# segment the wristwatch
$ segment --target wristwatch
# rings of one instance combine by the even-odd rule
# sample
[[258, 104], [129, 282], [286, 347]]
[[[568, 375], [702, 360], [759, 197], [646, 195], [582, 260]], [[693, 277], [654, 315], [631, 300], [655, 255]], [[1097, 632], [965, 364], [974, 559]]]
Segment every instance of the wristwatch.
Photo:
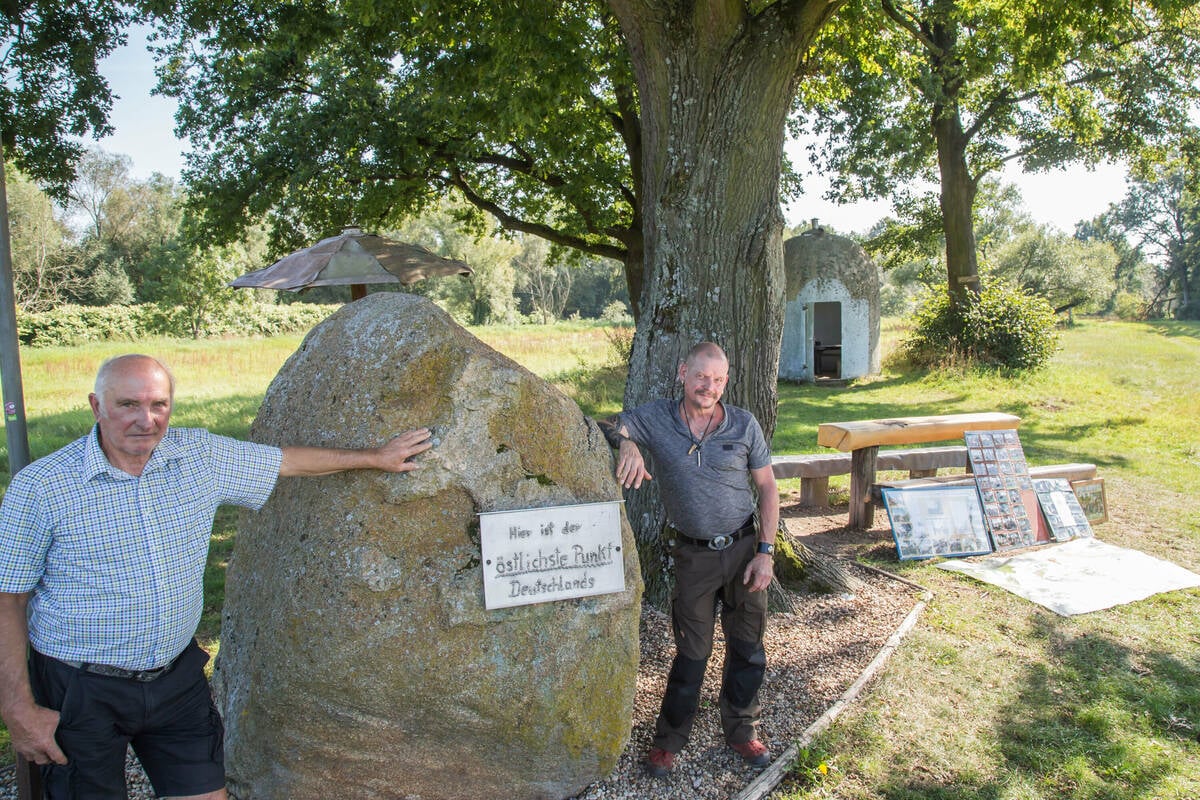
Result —
[[775, 550], [775, 544], [766, 542], [758, 541], [756, 553], [761, 554], [773, 555]]

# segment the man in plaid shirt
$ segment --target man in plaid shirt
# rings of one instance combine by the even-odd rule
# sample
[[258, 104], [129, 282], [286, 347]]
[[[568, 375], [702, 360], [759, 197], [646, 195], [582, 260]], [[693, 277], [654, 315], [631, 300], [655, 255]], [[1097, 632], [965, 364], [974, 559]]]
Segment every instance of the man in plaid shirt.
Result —
[[164, 364], [148, 356], [127, 355], [103, 363], [89, 401], [97, 423], [92, 432], [16, 474], [0, 506], [0, 709], [16, 752], [42, 766], [47, 798], [125, 798], [124, 751], [132, 743], [159, 797], [225, 799], [221, 722], [202, 669], [208, 658], [192, 638], [203, 609], [203, 575], [216, 508], [227, 503], [257, 510], [267, 501], [279, 476], [308, 476], [370, 468], [402, 473], [417, 468], [411, 458], [432, 446], [428, 429], [409, 430], [378, 448], [358, 449], [267, 446], [214, 435], [204, 430], [169, 428], [175, 382]]

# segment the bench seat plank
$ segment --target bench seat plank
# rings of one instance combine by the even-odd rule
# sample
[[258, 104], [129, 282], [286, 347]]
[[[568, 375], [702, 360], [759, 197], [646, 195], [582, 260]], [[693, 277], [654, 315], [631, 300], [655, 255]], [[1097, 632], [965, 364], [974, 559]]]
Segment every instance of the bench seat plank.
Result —
[[[974, 483], [975, 476], [970, 474], [947, 475], [905, 480], [879, 481], [872, 488], [872, 497], [875, 502], [882, 501], [882, 488], [914, 488], [936, 486], [970, 485]], [[1072, 481], [1094, 479], [1097, 474], [1097, 465], [1084, 463], [1071, 463], [1065, 464], [1029, 466], [1030, 478], [1036, 480], [1040, 479], [1063, 478]]]
[[966, 447], [962, 445], [952, 446], [916, 448], [900, 450], [890, 450], [880, 449], [877, 456], [877, 470], [934, 470], [942, 468], [966, 468], [968, 461]]
[[1000, 412], [979, 412], [975, 413], [827, 423], [821, 423], [818, 428], [817, 444], [846, 452], [873, 446], [953, 440], [959, 438], [968, 430], [991, 430], [1017, 428], [1021, 417]]
[[[844, 453], [809, 454], [772, 456], [773, 473], [777, 479], [801, 479], [800, 505], [823, 508], [829, 507], [828, 490], [829, 476], [850, 474], [852, 470], [852, 455]], [[938, 468], [966, 468], [967, 452], [965, 446], [947, 446], [878, 451], [878, 469], [908, 471], [910, 479], [936, 474]]]
[[[965, 468], [967, 464], [967, 451], [965, 446], [947, 446], [893, 450], [880, 450], [877, 459], [877, 469], [885, 470], [923, 471], [944, 468]], [[777, 479], [826, 477], [849, 474], [851, 469], [851, 456], [845, 452], [772, 456], [773, 471]]]

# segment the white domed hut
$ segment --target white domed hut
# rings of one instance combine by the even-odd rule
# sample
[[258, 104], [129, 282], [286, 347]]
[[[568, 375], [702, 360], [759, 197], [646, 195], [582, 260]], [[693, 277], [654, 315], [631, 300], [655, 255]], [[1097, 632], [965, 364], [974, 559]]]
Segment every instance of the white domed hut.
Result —
[[785, 241], [785, 317], [780, 360], [779, 379], [813, 382], [820, 379], [849, 379], [877, 373], [880, 367], [880, 274], [878, 268], [861, 247], [851, 239], [828, 233], [813, 220], [813, 228]]

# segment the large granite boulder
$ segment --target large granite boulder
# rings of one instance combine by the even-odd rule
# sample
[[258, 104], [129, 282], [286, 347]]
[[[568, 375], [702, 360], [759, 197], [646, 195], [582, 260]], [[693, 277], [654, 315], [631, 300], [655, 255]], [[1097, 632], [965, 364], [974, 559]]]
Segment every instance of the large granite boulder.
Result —
[[331, 798], [564, 798], [611, 772], [629, 737], [636, 681], [641, 583], [632, 532], [621, 513], [624, 592], [485, 611], [478, 512], [620, 500], [608, 449], [596, 426], [561, 392], [473, 337], [428, 300], [404, 294], [375, 294], [341, 309], [313, 331], [273, 381], [250, 435], [254, 440], [282, 445], [370, 446], [411, 427], [432, 426], [440, 442], [414, 473], [358, 471], [317, 478], [282, 479], [265, 509], [241, 517], [235, 555], [228, 571], [221, 646], [214, 682], [225, 726], [230, 793], [241, 800], [327, 800]]

